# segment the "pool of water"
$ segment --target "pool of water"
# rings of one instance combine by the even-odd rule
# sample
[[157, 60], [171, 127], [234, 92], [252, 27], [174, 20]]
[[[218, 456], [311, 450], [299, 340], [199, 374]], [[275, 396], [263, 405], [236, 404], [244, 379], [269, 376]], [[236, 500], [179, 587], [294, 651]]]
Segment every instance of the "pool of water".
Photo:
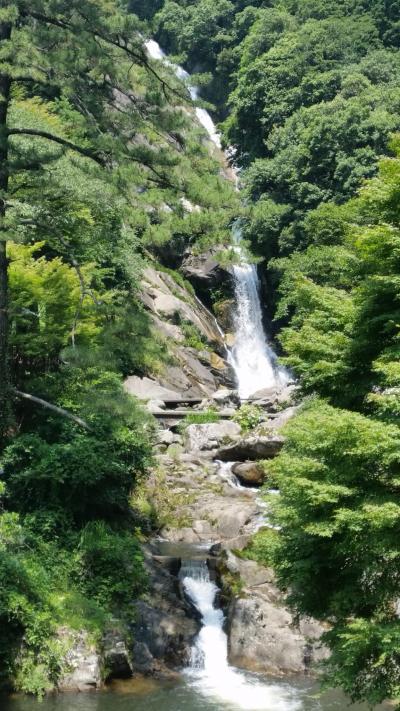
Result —
[[[244, 707], [215, 698], [210, 698], [197, 688], [195, 678], [189, 678], [167, 683], [143, 678], [113, 683], [106, 691], [76, 694], [70, 693], [48, 696], [41, 704], [33, 698], [21, 696], [0, 699], [0, 711], [236, 711]], [[349, 701], [339, 692], [331, 692], [322, 694], [313, 683], [296, 681], [286, 682], [264, 679], [266, 691], [265, 711], [278, 711], [295, 708], [301, 711], [343, 711], [349, 707]], [[350, 707], [350, 711], [368, 711], [366, 706], [357, 704]], [[391, 705], [382, 705], [375, 708], [380, 711], [394, 711]]]

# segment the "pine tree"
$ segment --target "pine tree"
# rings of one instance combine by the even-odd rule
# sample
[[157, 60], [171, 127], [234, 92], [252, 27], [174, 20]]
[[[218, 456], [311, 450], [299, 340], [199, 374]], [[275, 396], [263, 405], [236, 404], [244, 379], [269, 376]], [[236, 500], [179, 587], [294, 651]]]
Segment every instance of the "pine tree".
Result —
[[[8, 219], [10, 204], [9, 185], [19, 177], [29, 180], [29, 175], [66, 153], [82, 157], [91, 165], [116, 176], [120, 184], [126, 187], [133, 172], [144, 186], [171, 187], [171, 168], [176, 160], [166, 140], [163, 147], [155, 150], [151, 143], [151, 136], [161, 129], [167, 136], [176, 122], [173, 112], [164, 109], [168, 98], [179, 92], [149, 62], [143, 47], [140, 24], [135, 16], [123, 13], [114, 2], [83, 0], [36, 0], [9, 2], [2, 1], [0, 8], [0, 36], [2, 50], [0, 68], [0, 214], [1, 223], [0, 252], [0, 440], [11, 428], [13, 391], [10, 377], [8, 339], [9, 325], [7, 240], [15, 240], [19, 225]], [[45, 100], [64, 102], [67, 116], [64, 131], [57, 126], [45, 131], [40, 121], [24, 123], [24, 119], [14, 109], [17, 96], [41, 96]]]

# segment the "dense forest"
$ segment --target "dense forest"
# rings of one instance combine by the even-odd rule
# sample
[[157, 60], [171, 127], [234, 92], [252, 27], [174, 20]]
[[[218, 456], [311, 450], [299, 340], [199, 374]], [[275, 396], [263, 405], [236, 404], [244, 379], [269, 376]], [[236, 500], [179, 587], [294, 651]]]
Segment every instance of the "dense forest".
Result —
[[[240, 213], [246, 242], [262, 266], [283, 362], [297, 377], [303, 401], [299, 414], [286, 426], [284, 451], [265, 467], [281, 496], [269, 499], [277, 529], [258, 534], [257, 558], [274, 567], [295, 611], [326, 621], [331, 655], [325, 670], [328, 684], [343, 687], [352, 699], [378, 703], [386, 699], [400, 700], [400, 342], [400, 3], [396, 0], [120, 0], [13, 0], [0, 6], [0, 466], [0, 681], [23, 691], [41, 694], [53, 686], [61, 672], [65, 641], [54, 638], [56, 627], [86, 628], [96, 640], [116, 613], [128, 620], [132, 600], [147, 589], [140, 546], [143, 530], [129, 503], [152, 461], [153, 419], [121, 386], [125, 376], [157, 374], [168, 357], [167, 345], [153, 329], [137, 295], [142, 270], [183, 244], [199, 251], [230, 244], [230, 224]], [[196, 76], [204, 102], [219, 122], [225, 148], [231, 145], [240, 176], [242, 201], [224, 176], [194, 120], [190, 94], [169, 66], [150, 61], [143, 47], [144, 36], [155, 36], [171, 57]], [[202, 209], [186, 213], [184, 200]]]

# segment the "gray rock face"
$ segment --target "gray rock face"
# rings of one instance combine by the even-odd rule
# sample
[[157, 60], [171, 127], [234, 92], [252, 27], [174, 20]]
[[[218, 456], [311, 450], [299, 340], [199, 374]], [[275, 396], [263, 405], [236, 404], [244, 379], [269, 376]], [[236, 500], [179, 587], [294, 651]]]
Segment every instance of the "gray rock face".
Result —
[[228, 617], [229, 660], [233, 665], [252, 671], [275, 674], [305, 674], [311, 670], [312, 665], [327, 657], [328, 653], [319, 640], [325, 628], [315, 620], [305, 618], [295, 621], [291, 613], [284, 603], [284, 598], [275, 584], [273, 571], [254, 562], [240, 559], [229, 552], [226, 555], [225, 564], [229, 572], [240, 577], [244, 586], [242, 596], [233, 600], [229, 606]]
[[189, 425], [186, 429], [184, 435], [184, 443], [186, 452], [194, 452], [204, 450], [209, 450], [217, 448], [225, 439], [232, 440], [240, 435], [240, 426], [237, 424], [228, 420], [214, 423], [195, 425], [197, 424]]
[[215, 458], [225, 462], [234, 461], [241, 462], [245, 462], [249, 460], [254, 461], [276, 457], [281, 450], [285, 440], [277, 434], [272, 436], [258, 436], [248, 437], [228, 445], [221, 447], [216, 453]]
[[161, 401], [165, 400], [178, 399], [181, 397], [181, 393], [175, 390], [166, 388], [156, 381], [146, 377], [141, 378], [137, 376], [130, 376], [125, 380], [124, 387], [128, 393], [142, 400]]
[[133, 667], [131, 655], [120, 627], [117, 625], [108, 629], [103, 640], [103, 660], [105, 667], [106, 679], [117, 678], [127, 678], [132, 676], [133, 671]]
[[186, 277], [196, 282], [199, 281], [206, 282], [208, 286], [220, 282], [222, 276], [228, 276], [228, 273], [221, 269], [211, 249], [210, 250], [199, 255], [187, 254], [184, 259], [182, 265], [182, 270]]
[[232, 466], [232, 471], [238, 478], [242, 483], [250, 485], [254, 485], [259, 486], [264, 482], [265, 477], [265, 473], [262, 467], [256, 462], [246, 462], [242, 463], [237, 463]]
[[59, 679], [58, 686], [58, 690], [84, 691], [100, 688], [102, 682], [101, 663], [101, 658], [99, 653], [94, 646], [90, 643], [87, 631], [73, 632], [66, 628], [61, 628], [58, 633], [58, 638], [67, 639], [69, 644], [69, 648], [66, 654], [65, 659], [67, 670], [65, 674]]
[[140, 600], [135, 603], [135, 621], [132, 627], [134, 642], [132, 659], [134, 671], [144, 674], [151, 675], [169, 676], [178, 668], [186, 665], [189, 660], [191, 646], [194, 638], [199, 628], [198, 622], [194, 619], [190, 606], [180, 597], [179, 586], [176, 576], [176, 560], [171, 558], [167, 562], [164, 557], [153, 558], [147, 551], [145, 562], [149, 574], [151, 594], [150, 600]]

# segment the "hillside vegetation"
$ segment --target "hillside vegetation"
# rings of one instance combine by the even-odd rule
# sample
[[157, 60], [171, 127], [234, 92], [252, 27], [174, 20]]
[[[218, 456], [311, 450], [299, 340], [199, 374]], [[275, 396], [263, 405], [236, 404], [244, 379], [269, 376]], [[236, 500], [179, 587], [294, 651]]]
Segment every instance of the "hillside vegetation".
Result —
[[[146, 27], [120, 3], [106, 1], [20, 0], [2, 3], [0, 14], [1, 57], [0, 64], [0, 393], [1, 500], [0, 529], [0, 683], [39, 694], [52, 687], [63, 672], [66, 640], [56, 638], [57, 629], [85, 630], [98, 642], [113, 615], [128, 618], [131, 602], [147, 587], [139, 541], [139, 522], [133, 519], [128, 500], [151, 461], [153, 421], [138, 403], [123, 392], [122, 379], [129, 374], [150, 375], [162, 370], [169, 353], [163, 340], [154, 331], [138, 296], [141, 271], [147, 262], [156, 260], [164, 245], [178, 240], [185, 245], [229, 240], [228, 227], [236, 199], [194, 120], [189, 95], [168, 68], [151, 65], [142, 46]], [[182, 198], [202, 207], [202, 212], [185, 213]]]
[[[112, 620], [129, 621], [132, 603], [147, 589], [141, 548], [142, 522], [128, 504], [152, 463], [153, 419], [122, 387], [125, 376], [159, 374], [170, 358], [167, 342], [153, 327], [138, 295], [143, 268], [177, 252], [229, 244], [232, 220], [241, 214], [245, 240], [263, 264], [267, 296], [285, 362], [298, 379], [305, 404], [286, 427], [283, 452], [268, 465], [269, 483], [281, 491], [272, 501], [274, 522], [280, 530], [257, 541], [257, 561], [274, 566], [295, 611], [324, 620], [331, 656], [325, 667], [327, 684], [343, 687], [353, 700], [400, 702], [400, 340], [400, 1], [378, 0], [4, 0], [0, 12], [0, 686], [42, 695], [62, 677], [68, 635], [83, 629], [97, 643]], [[232, 146], [241, 174], [244, 208], [196, 121], [189, 93], [167, 65], [149, 60], [143, 47], [144, 37], [152, 36], [192, 73], [220, 123], [224, 144]]]
[[271, 502], [281, 535], [266, 538], [263, 561], [273, 562], [296, 610], [325, 619], [331, 627], [327, 639], [333, 653], [327, 667], [328, 682], [343, 686], [353, 699], [366, 699], [374, 704], [386, 698], [400, 698], [400, 648], [398, 602], [400, 595], [400, 432], [399, 425], [400, 385], [399, 348], [400, 144], [396, 133], [400, 128], [400, 81], [399, 62], [400, 4], [396, 2], [345, 0], [280, 0], [265, 2], [165, 1], [151, 21], [163, 46], [203, 76], [205, 94], [220, 115], [225, 142], [235, 147], [250, 210], [244, 231], [255, 251], [266, 260], [269, 282], [274, 288], [273, 304], [285, 361], [297, 376], [306, 399], [301, 413], [287, 428], [285, 449], [269, 469], [282, 493]]

